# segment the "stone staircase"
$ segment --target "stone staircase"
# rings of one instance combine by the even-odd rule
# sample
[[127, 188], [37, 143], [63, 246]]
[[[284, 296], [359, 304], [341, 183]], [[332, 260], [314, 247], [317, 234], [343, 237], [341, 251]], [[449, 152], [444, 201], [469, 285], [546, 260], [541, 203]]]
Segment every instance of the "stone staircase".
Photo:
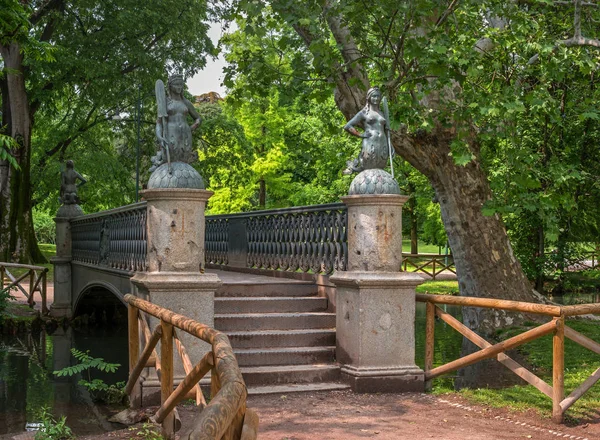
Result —
[[312, 283], [282, 279], [269, 279], [262, 281], [226, 283], [215, 293], [215, 328], [226, 333], [229, 337], [250, 394], [261, 394], [283, 392], [346, 389], [346, 385], [339, 383], [340, 370], [335, 361], [335, 313], [328, 312], [328, 299], [317, 296], [316, 286]]

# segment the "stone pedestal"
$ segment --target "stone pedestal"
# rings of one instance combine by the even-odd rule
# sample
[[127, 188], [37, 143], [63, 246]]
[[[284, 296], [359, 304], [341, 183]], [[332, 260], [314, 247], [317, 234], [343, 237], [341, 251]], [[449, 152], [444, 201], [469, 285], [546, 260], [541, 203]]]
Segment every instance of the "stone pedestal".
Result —
[[[142, 195], [147, 201], [147, 255], [148, 271], [136, 273], [131, 280], [136, 295], [151, 302], [214, 328], [214, 292], [222, 283], [217, 275], [204, 273], [205, 206], [212, 192], [200, 189], [178, 188], [154, 188], [142, 191]], [[181, 330], [176, 330], [194, 366], [211, 349], [209, 345], [189, 335]], [[150, 394], [159, 390], [158, 381], [149, 378], [142, 385], [142, 398], [145, 404], [151, 400]], [[175, 349], [175, 383], [182, 379], [185, 374], [179, 355]], [[151, 318], [151, 332], [159, 321]]]
[[424, 390], [424, 373], [414, 362], [415, 346], [415, 287], [423, 282], [417, 274], [400, 272], [402, 260], [402, 207], [408, 196], [387, 195], [354, 195], [341, 198], [348, 207], [348, 271], [337, 273], [329, 279], [336, 285], [336, 358], [341, 363], [343, 376], [356, 392], [395, 392]]
[[[54, 299], [53, 303], [50, 307], [50, 315], [56, 318], [72, 318], [72, 302], [71, 251], [72, 243], [71, 236], [70, 217], [55, 217], [56, 229], [56, 256], [49, 259], [54, 266]], [[62, 206], [60, 212], [64, 210]]]

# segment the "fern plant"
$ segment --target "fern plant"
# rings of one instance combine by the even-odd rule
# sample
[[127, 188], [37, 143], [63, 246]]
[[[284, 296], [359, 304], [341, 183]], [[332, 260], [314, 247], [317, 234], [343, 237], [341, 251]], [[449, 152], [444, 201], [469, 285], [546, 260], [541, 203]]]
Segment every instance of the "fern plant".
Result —
[[62, 416], [59, 420], [55, 419], [47, 407], [42, 407], [40, 415], [41, 423], [40, 429], [35, 435], [34, 440], [69, 440], [76, 439], [71, 429], [66, 424], [66, 417]]
[[72, 376], [85, 373], [87, 376], [87, 380], [82, 378], [77, 382], [88, 390], [93, 400], [112, 404], [122, 403], [125, 397], [124, 388], [126, 382], [119, 382], [113, 385], [106, 384], [102, 379], [91, 379], [91, 371], [96, 370], [109, 373], [113, 373], [117, 371], [121, 364], [107, 362], [102, 358], [95, 358], [89, 355], [89, 350], [85, 352], [72, 348], [71, 353], [78, 363], [72, 366], [66, 367], [60, 370], [54, 371], [54, 374], [59, 377]]

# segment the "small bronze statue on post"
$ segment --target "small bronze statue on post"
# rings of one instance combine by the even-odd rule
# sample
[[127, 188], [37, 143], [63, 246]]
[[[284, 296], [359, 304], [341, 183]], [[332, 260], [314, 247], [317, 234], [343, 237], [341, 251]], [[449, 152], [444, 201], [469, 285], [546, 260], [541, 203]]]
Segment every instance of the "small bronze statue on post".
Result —
[[[355, 115], [344, 127], [347, 132], [362, 139], [362, 147], [361, 151], [356, 159], [347, 163], [347, 167], [343, 172], [344, 176], [356, 172], [360, 172], [369, 169], [383, 169], [387, 164], [388, 158], [392, 167], [392, 177], [393, 175], [392, 152], [390, 138], [389, 112], [387, 110], [387, 101], [382, 100], [382, 95], [378, 87], [372, 87], [367, 93], [367, 102], [364, 108]], [[362, 135], [355, 127], [361, 124], [364, 128]], [[380, 108], [380, 104], [383, 104], [383, 114]]]
[[[390, 122], [387, 102], [378, 87], [373, 87], [367, 91], [367, 102], [364, 108], [355, 115], [344, 127], [347, 132], [362, 139], [362, 146], [361, 151], [356, 159], [347, 162], [347, 168], [343, 171], [344, 175], [359, 173], [352, 182], [350, 186], [349, 194], [400, 194], [400, 189], [394, 178], [393, 159], [393, 151], [390, 136]], [[391, 174], [384, 171], [389, 159]], [[355, 126], [364, 126], [364, 132], [360, 133]], [[379, 108], [381, 103], [383, 109]]]
[[[197, 152], [193, 149], [192, 132], [201, 124], [201, 119], [192, 103], [183, 96], [184, 82], [183, 76], [178, 73], [169, 77], [168, 82], [168, 95], [165, 91], [165, 86], [162, 80], [156, 80], [155, 90], [157, 102], [157, 109], [156, 138], [160, 148], [158, 152], [151, 160], [153, 164], [150, 170], [152, 172], [162, 164], [167, 163], [171, 174], [171, 162], [191, 163], [197, 160]], [[194, 119], [194, 123], [189, 127], [187, 120], [188, 115]]]
[[[61, 179], [60, 196], [59, 200], [63, 205], [79, 204], [80, 200], [78, 196], [78, 188], [88, 182], [87, 180], [74, 170], [74, 163], [71, 159], [66, 162], [66, 169], [61, 172]], [[81, 180], [81, 184], [77, 184], [77, 180]]]

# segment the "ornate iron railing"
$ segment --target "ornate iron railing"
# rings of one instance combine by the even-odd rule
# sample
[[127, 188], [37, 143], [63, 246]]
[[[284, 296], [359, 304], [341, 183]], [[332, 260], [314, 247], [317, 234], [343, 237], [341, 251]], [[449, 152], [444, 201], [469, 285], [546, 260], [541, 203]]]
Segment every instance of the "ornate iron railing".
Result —
[[260, 211], [229, 215], [206, 216], [206, 262], [212, 264], [261, 269], [310, 272], [330, 275], [334, 270], [346, 271], [347, 261], [347, 210], [345, 205], [340, 203]]
[[222, 265], [228, 265], [229, 235], [229, 219], [223, 216], [206, 216], [205, 243], [205, 261], [213, 264]]
[[72, 257], [73, 261], [95, 265], [105, 266], [114, 269], [129, 271], [145, 271], [147, 242], [146, 231], [146, 201], [110, 210], [83, 216], [71, 220], [72, 245]]

